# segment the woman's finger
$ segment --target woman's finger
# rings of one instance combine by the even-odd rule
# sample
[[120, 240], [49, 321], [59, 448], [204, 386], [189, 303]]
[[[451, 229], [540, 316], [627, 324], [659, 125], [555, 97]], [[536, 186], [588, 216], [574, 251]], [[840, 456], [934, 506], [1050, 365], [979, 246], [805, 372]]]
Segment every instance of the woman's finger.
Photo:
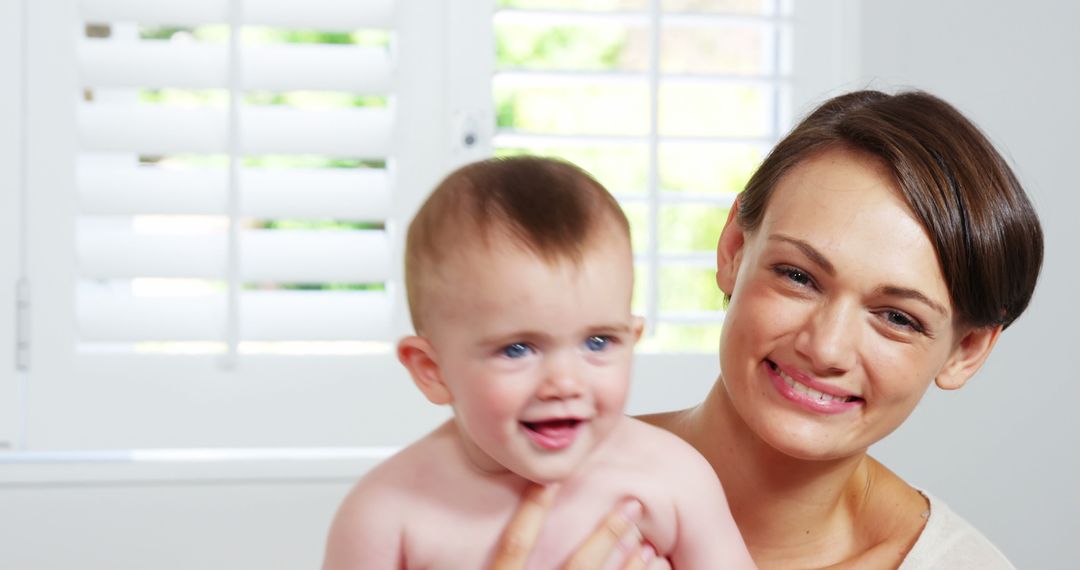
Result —
[[533, 484], [526, 489], [521, 504], [507, 526], [496, 548], [495, 558], [490, 570], [519, 570], [525, 567], [526, 562], [539, 535], [540, 531], [557, 490], [556, 484], [544, 486]]
[[608, 515], [597, 529], [573, 556], [565, 567], [568, 570], [593, 569], [603, 567], [607, 561], [627, 548], [637, 549], [641, 542], [641, 536], [636, 525], [642, 514], [642, 504], [634, 498], [623, 502], [616, 511]]
[[672, 567], [670, 563], [667, 558], [658, 557], [653, 559], [651, 563], [648, 567], [648, 570], [672, 570]]
[[665, 559], [658, 559], [656, 553], [655, 548], [647, 542], [642, 542], [638, 546], [627, 558], [622, 570], [660, 570], [666, 568], [670, 568]]

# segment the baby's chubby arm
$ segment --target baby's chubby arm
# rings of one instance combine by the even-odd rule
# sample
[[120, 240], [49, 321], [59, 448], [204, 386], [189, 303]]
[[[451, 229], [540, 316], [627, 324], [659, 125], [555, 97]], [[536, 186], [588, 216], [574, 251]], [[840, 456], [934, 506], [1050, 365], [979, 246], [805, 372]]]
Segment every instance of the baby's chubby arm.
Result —
[[672, 566], [676, 569], [694, 570], [699, 569], [756, 569], [755, 565], [738, 528], [731, 514], [721, 485], [709, 463], [692, 447], [679, 440], [684, 445], [677, 451], [673, 451], [666, 460], [672, 476], [672, 489], [675, 494], [678, 534], [675, 547], [671, 555]]
[[335, 516], [328, 535], [323, 570], [382, 569], [397, 569], [402, 567], [402, 529], [394, 507], [388, 503], [386, 493], [380, 493], [372, 482], [362, 480], [346, 497]]

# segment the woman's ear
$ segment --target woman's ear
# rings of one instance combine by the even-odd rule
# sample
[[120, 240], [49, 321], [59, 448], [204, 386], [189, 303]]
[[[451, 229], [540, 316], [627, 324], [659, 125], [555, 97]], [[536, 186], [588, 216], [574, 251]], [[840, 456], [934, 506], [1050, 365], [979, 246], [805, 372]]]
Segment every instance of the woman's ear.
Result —
[[717, 264], [716, 281], [719, 288], [727, 295], [732, 295], [742, 255], [745, 235], [737, 219], [737, 214], [740, 200], [736, 199], [729, 211], [728, 216], [718, 241], [717, 252]]
[[427, 399], [437, 405], [450, 404], [453, 400], [451, 392], [443, 380], [434, 349], [428, 340], [418, 336], [408, 336], [399, 341], [397, 348], [398, 360], [403, 364], [410, 374], [414, 382]]
[[946, 390], [954, 390], [963, 387], [970, 378], [979, 370], [988, 357], [996, 343], [1002, 330], [1002, 325], [990, 327], [980, 327], [971, 329], [964, 333], [935, 380], [939, 388]]

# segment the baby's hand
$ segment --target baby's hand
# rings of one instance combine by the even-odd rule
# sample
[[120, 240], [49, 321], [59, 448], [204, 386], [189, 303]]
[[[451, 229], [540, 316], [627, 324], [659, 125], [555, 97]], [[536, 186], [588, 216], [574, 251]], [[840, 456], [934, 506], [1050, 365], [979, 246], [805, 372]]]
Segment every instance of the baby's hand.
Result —
[[[566, 564], [564, 570], [589, 570], [606, 566], [606, 562], [615, 557], [624, 561], [622, 570], [670, 570], [670, 565], [666, 559], [656, 557], [655, 549], [643, 539], [636, 525], [642, 514], [642, 506], [637, 500], [629, 499], [622, 502], [614, 511], [610, 513]], [[557, 490], [557, 485], [542, 486], [532, 484], [524, 494], [522, 503], [506, 528], [497, 548], [495, 560], [490, 570], [520, 570], [524, 568], [534, 545]]]

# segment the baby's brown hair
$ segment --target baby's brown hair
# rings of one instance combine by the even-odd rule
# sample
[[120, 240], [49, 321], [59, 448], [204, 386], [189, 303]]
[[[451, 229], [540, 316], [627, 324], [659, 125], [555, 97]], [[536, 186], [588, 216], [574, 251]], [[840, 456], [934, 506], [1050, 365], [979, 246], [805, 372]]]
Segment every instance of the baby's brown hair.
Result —
[[586, 246], [606, 228], [612, 228], [629, 242], [629, 224], [617, 201], [603, 186], [583, 170], [567, 162], [553, 158], [521, 157], [489, 159], [469, 164], [451, 173], [439, 184], [421, 207], [409, 227], [405, 252], [405, 280], [410, 311], [414, 327], [420, 335], [431, 282], [448, 259], [470, 248], [490, 246], [493, 239], [507, 239], [551, 264], [566, 258], [578, 263]]

